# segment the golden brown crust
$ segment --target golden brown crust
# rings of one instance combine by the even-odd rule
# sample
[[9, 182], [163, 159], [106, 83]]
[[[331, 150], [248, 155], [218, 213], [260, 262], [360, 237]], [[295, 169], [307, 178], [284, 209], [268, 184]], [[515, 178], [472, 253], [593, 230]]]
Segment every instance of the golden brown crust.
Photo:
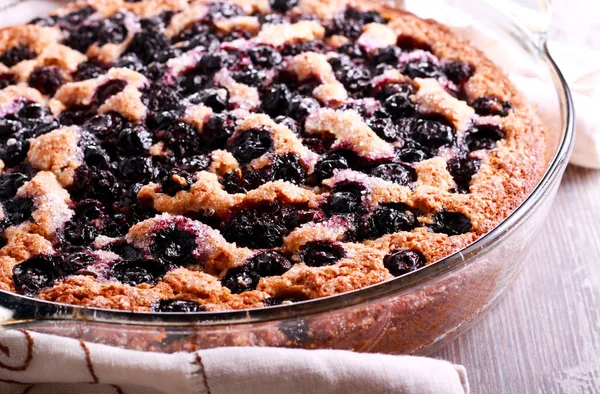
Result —
[[[263, 301], [276, 297], [318, 298], [352, 290], [393, 278], [383, 264], [384, 255], [401, 248], [420, 252], [429, 264], [457, 251], [489, 232], [522, 202], [540, 179], [544, 166], [544, 130], [533, 109], [503, 73], [480, 52], [435, 21], [426, 21], [392, 7], [373, 2], [302, 0], [291, 14], [313, 14], [327, 20], [350, 5], [362, 10], [376, 10], [390, 20], [387, 24], [367, 23], [357, 42], [369, 50], [394, 44], [400, 36], [409, 36], [426, 46], [440, 59], [462, 61], [476, 70], [463, 87], [467, 101], [490, 95], [513, 104], [508, 116], [479, 116], [467, 102], [450, 95], [437, 79], [412, 79], [396, 70], [389, 70], [371, 80], [373, 88], [393, 83], [410, 83], [416, 91], [412, 98], [420, 113], [441, 115], [454, 125], [460, 137], [472, 124], [497, 124], [507, 133], [494, 150], [477, 153], [483, 164], [471, 181], [469, 194], [454, 193], [456, 185], [446, 166], [451, 151], [413, 165], [417, 178], [411, 188], [351, 170], [340, 171], [322, 184], [331, 188], [347, 180], [362, 183], [368, 190], [366, 202], [370, 209], [384, 203], [403, 203], [419, 211], [420, 227], [355, 244], [344, 237], [350, 225], [347, 219], [338, 217], [297, 227], [284, 238], [281, 249], [297, 264], [281, 276], [262, 277], [255, 290], [234, 294], [219, 281], [228, 270], [240, 266], [256, 252], [227, 241], [219, 231], [180, 215], [208, 212], [225, 221], [235, 209], [277, 201], [317, 208], [328, 198], [330, 189], [300, 186], [280, 181], [268, 182], [246, 193], [228, 193], [220, 182], [225, 174], [240, 170], [240, 164], [229, 151], [216, 150], [211, 153], [212, 162], [206, 170], [197, 172], [190, 190], [170, 195], [162, 192], [161, 186], [151, 182], [143, 186], [137, 196], [162, 214], [132, 226], [124, 239], [145, 251], [154, 232], [172, 223], [185, 223], [195, 233], [198, 253], [203, 255], [203, 265], [172, 269], [155, 285], [130, 286], [100, 276], [72, 275], [39, 293], [40, 299], [103, 308], [149, 311], [161, 299], [193, 300], [209, 310], [239, 309], [263, 306]], [[12, 267], [36, 254], [52, 254], [57, 235], [74, 213], [65, 188], [73, 184], [73, 171], [83, 163], [76, 128], [63, 128], [33, 139], [28, 154], [29, 162], [40, 172], [19, 190], [19, 196], [32, 197], [36, 205], [31, 220], [4, 231], [8, 242], [0, 251], [0, 288], [13, 290]], [[337, 79], [326, 55], [308, 51], [287, 60], [287, 70], [302, 81], [314, 78], [320, 83], [311, 93], [328, 107], [310, 114], [303, 129], [307, 136], [326, 133], [334, 138], [333, 147], [350, 150], [373, 161], [392, 158], [399, 143], [383, 141], [357, 111], [332, 109], [348, 100], [346, 88]], [[126, 87], [97, 108], [98, 113], [118, 112], [131, 121], [144, 121], [147, 115], [141, 91], [150, 83], [144, 75], [127, 69], [112, 68], [107, 74], [80, 82], [67, 81], [51, 99], [22, 84], [0, 90], [0, 112], [9, 114], [15, 98], [47, 103], [56, 116], [71, 106], [91, 106], [98, 87], [112, 80], [125, 80]], [[30, 25], [0, 29], [0, 53], [16, 45], [28, 45], [36, 52], [37, 58], [20, 62], [10, 69], [24, 84], [35, 67], [53, 64], [71, 72], [89, 58], [109, 64], [123, 53], [140, 25], [132, 22], [127, 38], [119, 45], [92, 46], [84, 55], [61, 44], [61, 30]], [[228, 95], [238, 120], [232, 140], [252, 128], [268, 128], [273, 144], [272, 152], [253, 159], [249, 167], [257, 171], [272, 163], [274, 154], [294, 153], [311, 173], [319, 156], [304, 145], [301, 137], [264, 114], [251, 113], [261, 107], [261, 94], [257, 88], [236, 81], [225, 67], [214, 75], [214, 85]], [[166, 28], [166, 36], [173, 37], [206, 14], [206, 1], [153, 0], [131, 3], [120, 0], [93, 0], [72, 4], [55, 13], [60, 16], [88, 4], [96, 7], [98, 15], [108, 17], [123, 9], [139, 17], [155, 16], [166, 10], [177, 12]], [[223, 33], [243, 29], [255, 35], [247, 45], [267, 44], [279, 48], [289, 43], [324, 39], [326, 31], [319, 21], [301, 21], [291, 24], [260, 24], [256, 16], [237, 16], [214, 23]], [[311, 267], [301, 262], [300, 251], [308, 241], [331, 241], [341, 245], [346, 256], [331, 266]], [[462, 212], [471, 219], [472, 231], [452, 236], [426, 231], [436, 211]], [[201, 132], [214, 111], [203, 105], [189, 105], [182, 120]], [[176, 78], [198, 61], [198, 52], [169, 60], [170, 76]], [[246, 12], [269, 12], [268, 1], [238, 1]], [[153, 156], [169, 156], [168, 148], [161, 142], [150, 148]], [[348, 41], [344, 36], [329, 36], [327, 43], [337, 48]]]

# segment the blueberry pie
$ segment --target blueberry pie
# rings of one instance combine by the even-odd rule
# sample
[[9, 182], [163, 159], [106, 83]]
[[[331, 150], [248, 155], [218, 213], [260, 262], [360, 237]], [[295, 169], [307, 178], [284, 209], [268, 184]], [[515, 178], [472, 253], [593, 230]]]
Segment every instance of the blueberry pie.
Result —
[[475, 49], [439, 24], [375, 2], [338, 0], [92, 0], [73, 4], [27, 24], [0, 29], [0, 289], [56, 302], [123, 310], [174, 312], [214, 311], [279, 305], [346, 292], [409, 273], [461, 249], [492, 229], [522, 202], [540, 179], [544, 166], [545, 139], [543, 128], [532, 108], [498, 68]]

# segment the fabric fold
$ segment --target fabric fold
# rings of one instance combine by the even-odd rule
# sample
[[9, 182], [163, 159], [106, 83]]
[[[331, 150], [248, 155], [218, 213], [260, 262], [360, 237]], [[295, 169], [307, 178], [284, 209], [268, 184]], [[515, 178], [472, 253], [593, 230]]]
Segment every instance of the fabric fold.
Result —
[[410, 394], [461, 394], [470, 392], [465, 368], [445, 361], [423, 357], [376, 354], [362, 354], [340, 350], [311, 350], [255, 347], [231, 347], [202, 350], [192, 353], [161, 354], [123, 349], [24, 330], [7, 330], [0, 333], [0, 393], [22, 393], [24, 388], [31, 387], [29, 393], [92, 393], [157, 394], [165, 393], [190, 394], [225, 394], [243, 392], [247, 394], [276, 394], [290, 392], [297, 394], [399, 393]]

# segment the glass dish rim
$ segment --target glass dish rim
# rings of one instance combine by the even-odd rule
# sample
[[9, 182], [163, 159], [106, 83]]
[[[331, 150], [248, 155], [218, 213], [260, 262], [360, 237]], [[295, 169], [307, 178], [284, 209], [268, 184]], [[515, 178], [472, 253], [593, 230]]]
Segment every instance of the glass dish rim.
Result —
[[139, 312], [86, 307], [41, 300], [28, 297], [0, 289], [0, 306], [14, 308], [15, 315], [12, 319], [0, 321], [0, 325], [25, 323], [32, 320], [76, 320], [133, 325], [166, 326], [214, 326], [234, 324], [257, 323], [299, 317], [337, 310], [404, 292], [472, 262], [471, 258], [484, 251], [525, 220], [529, 213], [534, 211], [553, 182], [562, 175], [562, 170], [567, 164], [574, 142], [574, 107], [570, 91], [564, 77], [549, 52], [543, 35], [535, 47], [539, 52], [540, 59], [547, 63], [549, 72], [553, 78], [560, 108], [565, 112], [565, 118], [561, 128], [563, 132], [562, 137], [546, 171], [532, 192], [513, 212], [492, 230], [464, 248], [412, 273], [348, 292], [330, 296], [291, 304], [249, 309], [208, 312]]

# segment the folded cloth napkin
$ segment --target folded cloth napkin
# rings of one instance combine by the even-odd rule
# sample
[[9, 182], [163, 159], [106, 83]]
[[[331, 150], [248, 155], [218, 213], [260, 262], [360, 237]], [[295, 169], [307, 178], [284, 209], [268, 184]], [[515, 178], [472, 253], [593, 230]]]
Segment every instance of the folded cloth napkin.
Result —
[[160, 394], [165, 393], [190, 394], [226, 394], [243, 392], [247, 394], [276, 394], [288, 392], [299, 394], [340, 393], [464, 394], [469, 391], [465, 369], [445, 361], [422, 357], [356, 353], [338, 350], [309, 350], [251, 347], [220, 348], [189, 353], [162, 354], [127, 350], [23, 330], [8, 330], [0, 333], [0, 394], [78, 393]]

